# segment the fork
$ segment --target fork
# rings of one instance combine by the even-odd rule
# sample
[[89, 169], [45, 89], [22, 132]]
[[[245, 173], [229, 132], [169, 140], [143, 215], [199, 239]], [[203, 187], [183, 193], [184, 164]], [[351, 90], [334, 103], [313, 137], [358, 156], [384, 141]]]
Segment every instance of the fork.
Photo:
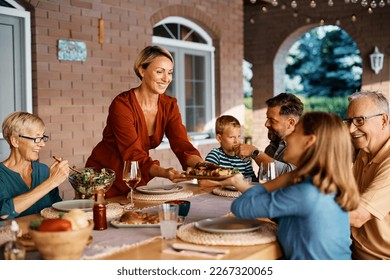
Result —
[[[69, 169], [70, 169], [77, 173], [81, 174], [83, 172], [79, 170], [73, 167], [72, 168], [69, 164]], [[53, 160], [54, 158], [57, 162], [61, 162], [62, 160], [59, 158], [55, 156], [53, 156]]]
[[187, 253], [197, 253], [211, 256], [212, 257], [217, 257], [224, 254], [224, 252], [220, 251], [215, 251], [204, 249], [200, 247], [198, 248], [195, 246], [189, 246], [183, 247], [178, 244], [174, 243], [173, 244], [169, 244], [169, 246], [173, 251]]

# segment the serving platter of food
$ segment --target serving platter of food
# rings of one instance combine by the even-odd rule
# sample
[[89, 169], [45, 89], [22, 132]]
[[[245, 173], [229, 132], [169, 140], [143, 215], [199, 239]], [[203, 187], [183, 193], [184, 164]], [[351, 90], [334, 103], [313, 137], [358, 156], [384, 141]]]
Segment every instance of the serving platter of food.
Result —
[[[147, 212], [137, 211], [130, 211], [126, 212], [118, 219], [113, 220], [110, 222], [112, 226], [119, 228], [128, 228], [151, 227], [160, 227], [159, 218], [157, 214]], [[178, 221], [178, 225], [182, 224], [183, 222], [183, 217], [179, 217]]]
[[231, 169], [220, 166], [219, 165], [208, 162], [199, 162], [194, 168], [192, 167], [188, 167], [186, 171], [184, 173], [187, 179], [205, 179], [218, 181], [226, 179], [233, 176], [238, 173], [239, 173], [239, 169]]

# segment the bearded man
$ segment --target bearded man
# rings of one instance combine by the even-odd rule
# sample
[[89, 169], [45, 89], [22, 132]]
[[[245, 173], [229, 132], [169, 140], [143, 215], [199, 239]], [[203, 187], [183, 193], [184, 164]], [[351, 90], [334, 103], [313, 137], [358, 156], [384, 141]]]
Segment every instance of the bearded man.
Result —
[[280, 94], [266, 101], [267, 109], [266, 115], [267, 117], [265, 124], [268, 130], [268, 137], [270, 142], [263, 152], [253, 145], [243, 144], [237, 147], [236, 152], [237, 155], [243, 158], [251, 156], [256, 162], [260, 166], [261, 163], [275, 163], [276, 171], [278, 175], [288, 172], [294, 169], [294, 165], [283, 160], [283, 155], [286, 148], [285, 137], [293, 132], [296, 125], [303, 112], [304, 106], [301, 100], [291, 93], [280, 93]]

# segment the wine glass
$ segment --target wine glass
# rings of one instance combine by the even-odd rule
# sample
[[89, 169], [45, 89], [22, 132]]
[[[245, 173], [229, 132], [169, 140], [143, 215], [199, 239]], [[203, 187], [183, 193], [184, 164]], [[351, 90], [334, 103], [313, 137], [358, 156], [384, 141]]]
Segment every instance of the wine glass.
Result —
[[130, 203], [125, 206], [125, 210], [129, 210], [134, 209], [133, 195], [133, 191], [141, 180], [141, 172], [139, 166], [138, 161], [132, 161], [128, 160], [124, 162], [123, 175], [123, 180], [130, 189], [130, 193], [129, 192], [128, 199], [130, 194], [130, 202]]

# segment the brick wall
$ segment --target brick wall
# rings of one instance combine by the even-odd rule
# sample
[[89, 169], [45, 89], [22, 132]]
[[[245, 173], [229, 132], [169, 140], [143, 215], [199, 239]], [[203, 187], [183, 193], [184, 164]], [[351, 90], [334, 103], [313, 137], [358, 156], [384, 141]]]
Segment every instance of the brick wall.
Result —
[[[372, 14], [367, 13], [367, 9], [363, 10], [360, 4], [346, 4], [342, 1], [334, 1], [334, 7], [329, 7], [326, 1], [316, 1], [317, 5], [315, 9], [310, 8], [307, 1], [297, 1], [299, 6], [297, 18], [293, 16], [292, 8], [281, 9], [281, 5], [275, 7], [258, 0], [254, 6], [249, 0], [245, 0], [244, 11], [244, 58], [253, 64], [254, 76], [252, 80], [254, 93], [253, 143], [263, 149], [268, 143], [266, 127], [264, 127], [266, 110], [265, 105], [265, 100], [279, 93], [283, 87], [283, 76], [285, 65], [285, 60], [288, 50], [297, 39], [309, 30], [320, 25], [320, 18], [324, 19], [326, 24], [335, 24], [338, 18], [340, 22], [340, 27], [350, 35], [356, 43], [360, 51], [363, 62], [362, 89], [379, 90], [390, 98], [390, 63], [389, 59], [390, 51], [390, 6], [386, 4], [385, 8], [375, 8]], [[379, 50], [385, 54], [383, 70], [377, 75], [371, 70], [369, 62], [369, 54], [373, 52], [374, 46], [378, 46]], [[357, 18], [356, 22], [351, 21], [351, 14], [355, 14]], [[267, 13], [261, 13], [262, 6], [268, 9]], [[291, 1], [282, 1], [289, 4]]]
[[[100, 141], [107, 115], [108, 108], [112, 99], [121, 92], [138, 85], [138, 80], [132, 70], [135, 57], [144, 47], [152, 43], [152, 29], [154, 24], [168, 16], [181, 16], [193, 21], [206, 30], [212, 38], [215, 46], [216, 108], [217, 116], [234, 108], [239, 118], [243, 120], [242, 103], [242, 69], [241, 64], [243, 57], [243, 11], [242, 0], [221, 1], [217, 0], [64, 0], [20, 0], [19, 3], [31, 12], [32, 35], [33, 97], [34, 112], [42, 117], [46, 125], [46, 133], [50, 136], [50, 140], [40, 154], [40, 161], [48, 164], [52, 163], [51, 155], [55, 155], [68, 159], [71, 164], [82, 167], [94, 146]], [[88, 54], [86, 62], [64, 61], [57, 60], [57, 43], [58, 39], [74, 39], [86, 42]], [[160, 160], [161, 165], [178, 167], [178, 160], [167, 147], [150, 153], [152, 157]], [[100, 18], [104, 20], [105, 36], [103, 45], [98, 42], [98, 22]], [[61, 188], [66, 198], [73, 197], [69, 183], [65, 182]], [[204, 157], [209, 150], [210, 144], [197, 146]]]
[[[254, 77], [252, 81], [254, 90], [253, 143], [263, 149], [267, 143], [265, 126], [265, 117], [264, 100], [273, 96], [281, 81], [281, 77], [277, 72], [283, 65], [283, 56], [294, 41], [306, 31], [318, 25], [318, 21], [306, 22], [306, 18], [301, 16], [294, 18], [290, 10], [275, 9], [264, 15], [260, 11], [260, 6], [254, 8], [248, 0], [64, 0], [18, 0], [31, 14], [32, 33], [33, 97], [34, 112], [40, 115], [46, 123], [46, 130], [51, 139], [41, 154], [41, 161], [50, 165], [52, 155], [62, 156], [77, 166], [83, 166], [93, 147], [100, 141], [102, 131], [105, 125], [108, 107], [112, 99], [121, 92], [138, 85], [138, 80], [132, 70], [133, 61], [137, 53], [152, 41], [152, 26], [167, 16], [182, 16], [197, 23], [208, 32], [213, 39], [215, 50], [215, 71], [216, 115], [229, 113], [236, 115], [244, 125], [242, 94], [242, 73], [241, 64], [244, 57], [253, 64]], [[380, 9], [376, 9], [372, 15], [356, 11], [359, 20], [352, 22], [345, 15], [349, 16], [355, 7], [341, 4], [337, 1], [331, 11], [324, 1], [317, 1], [317, 11], [323, 11], [333, 19], [341, 17], [341, 26], [350, 34], [357, 44], [364, 60], [363, 71], [363, 87], [369, 89], [379, 89], [390, 96], [389, 71], [390, 6]], [[86, 42], [88, 50], [88, 57], [86, 62], [57, 61], [57, 39], [76, 39]], [[385, 53], [385, 67], [378, 76], [369, 69], [368, 56], [373, 50], [374, 45], [378, 46], [381, 52]], [[178, 166], [178, 162], [169, 149], [159, 149], [151, 152], [152, 157], [160, 160], [163, 166]], [[105, 39], [103, 44], [98, 43], [98, 22], [100, 18], [104, 19], [105, 31]], [[214, 144], [196, 144], [204, 157], [212, 147], [218, 145]], [[69, 193], [70, 184], [64, 183], [62, 189]], [[313, 11], [303, 8], [301, 14], [312, 14]]]

